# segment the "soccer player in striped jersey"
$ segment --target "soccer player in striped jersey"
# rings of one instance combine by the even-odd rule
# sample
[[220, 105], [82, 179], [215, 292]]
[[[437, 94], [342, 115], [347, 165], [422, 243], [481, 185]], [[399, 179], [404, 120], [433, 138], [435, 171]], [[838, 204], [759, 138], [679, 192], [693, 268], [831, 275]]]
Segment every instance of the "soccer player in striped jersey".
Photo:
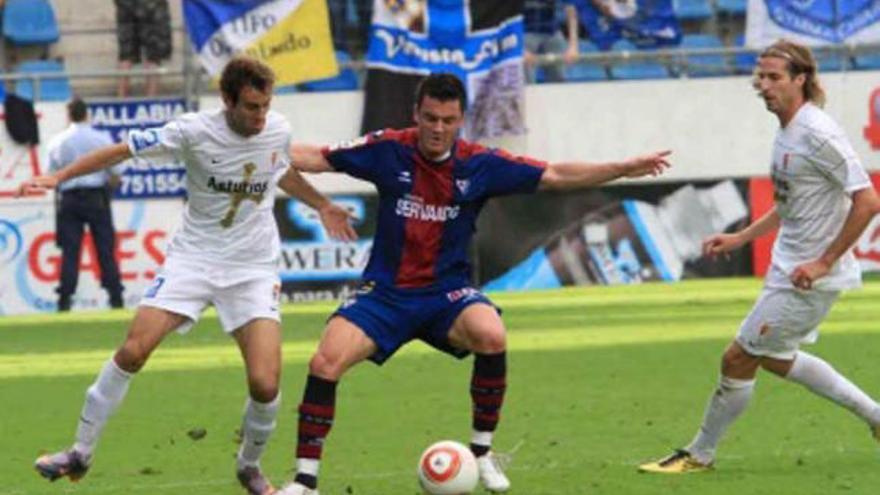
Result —
[[328, 321], [325, 332], [311, 360], [299, 416], [296, 478], [280, 494], [317, 494], [317, 478], [323, 443], [333, 423], [337, 384], [345, 371], [367, 358], [380, 365], [408, 340], [419, 339], [444, 352], [461, 358], [472, 352], [475, 356], [470, 387], [473, 407], [471, 448], [478, 459], [481, 483], [490, 491], [505, 492], [510, 485], [491, 450], [492, 437], [498, 423], [506, 385], [505, 329], [496, 307], [472, 284], [467, 253], [479, 211], [490, 197], [541, 190], [568, 190], [598, 185], [622, 177], [637, 177], [660, 174], [669, 166], [667, 150], [612, 163], [593, 164], [577, 162], [551, 164], [486, 148], [457, 137], [463, 123], [466, 100], [463, 83], [449, 73], [428, 76], [418, 87], [414, 112], [416, 128], [377, 132], [339, 146], [324, 148], [294, 144], [293, 166], [308, 172], [339, 171], [374, 183], [380, 198], [376, 236], [360, 290], [338, 308]]
[[799, 349], [800, 344], [816, 342], [817, 329], [841, 291], [861, 286], [861, 272], [851, 248], [880, 208], [880, 201], [863, 167], [841, 128], [821, 108], [826, 97], [818, 79], [816, 61], [808, 47], [782, 40], [770, 46], [760, 54], [753, 84], [769, 111], [778, 117], [780, 124], [773, 147], [771, 170], [776, 207], [738, 233], [713, 235], [704, 242], [704, 252], [711, 255], [726, 253], [779, 228], [764, 289], [722, 358], [720, 382], [709, 401], [701, 427], [689, 445], [660, 460], [639, 466], [644, 472], [679, 473], [705, 471], [713, 465], [717, 445], [728, 426], [744, 411], [752, 394], [758, 368], [762, 368], [847, 408], [868, 424], [874, 436], [880, 440], [880, 405], [822, 359]]

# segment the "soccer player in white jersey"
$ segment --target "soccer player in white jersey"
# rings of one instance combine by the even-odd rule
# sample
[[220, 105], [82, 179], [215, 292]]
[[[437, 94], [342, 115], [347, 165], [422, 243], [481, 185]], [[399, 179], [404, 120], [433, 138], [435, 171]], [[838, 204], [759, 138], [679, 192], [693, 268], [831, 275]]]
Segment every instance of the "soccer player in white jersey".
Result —
[[317, 210], [330, 236], [348, 241], [355, 237], [345, 210], [335, 205], [313, 188], [290, 166], [291, 129], [284, 116], [269, 110], [274, 79], [271, 69], [257, 60], [241, 56], [227, 63], [220, 80], [224, 109], [185, 114], [161, 128], [132, 132], [126, 142], [95, 150], [75, 163], [51, 175], [36, 177], [21, 184], [19, 192], [50, 189], [69, 178], [102, 169], [129, 158], [171, 155], [185, 162], [188, 198], [181, 226], [170, 241], [165, 262], [144, 294], [125, 341], [103, 368], [87, 392], [73, 448], [37, 459], [36, 470], [51, 481], [65, 476], [78, 481], [88, 470], [95, 445], [108, 418], [124, 398], [132, 375], [140, 370], [164, 337], [175, 330], [185, 332], [196, 322], [207, 304], [215, 305], [222, 328], [236, 340], [245, 362], [249, 391], [242, 424], [242, 442], [237, 458], [237, 477], [251, 495], [265, 495], [275, 490], [260, 471], [259, 458], [273, 429], [280, 401], [281, 333], [278, 300], [280, 285], [277, 269], [281, 244], [273, 214], [274, 184]]
[[744, 411], [753, 392], [757, 369], [761, 368], [801, 386], [849, 410], [867, 423], [876, 439], [880, 440], [880, 405], [821, 358], [798, 349], [801, 343], [815, 343], [818, 328], [841, 291], [861, 286], [861, 273], [851, 247], [880, 208], [880, 202], [866, 173], [841, 128], [821, 108], [826, 98], [817, 78], [817, 64], [809, 48], [782, 39], [767, 48], [759, 55], [753, 84], [770, 112], [778, 117], [780, 124], [773, 147], [771, 173], [775, 194], [775, 207], [743, 230], [730, 234], [715, 234], [704, 241], [704, 251], [712, 256], [726, 253], [779, 228], [764, 289], [723, 356], [720, 381], [707, 406], [702, 424], [691, 444], [663, 459], [639, 466], [644, 472], [679, 473], [702, 471], [712, 468], [717, 445], [728, 426]]

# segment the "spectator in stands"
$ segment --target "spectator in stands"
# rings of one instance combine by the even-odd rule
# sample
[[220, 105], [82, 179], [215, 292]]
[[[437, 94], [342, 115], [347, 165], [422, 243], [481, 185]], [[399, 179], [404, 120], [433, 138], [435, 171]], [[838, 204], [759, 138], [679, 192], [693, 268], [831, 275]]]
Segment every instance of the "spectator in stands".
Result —
[[[170, 59], [171, 51], [171, 30], [168, 0], [114, 0], [116, 7], [118, 46], [119, 50], [119, 69], [128, 70], [134, 65], [141, 62], [143, 56], [145, 69], [157, 68], [162, 60]], [[158, 93], [159, 75], [151, 75], [146, 78], [145, 92], [146, 96], [154, 96]], [[130, 79], [126, 76], [119, 79], [117, 93], [119, 97], [127, 97], [130, 93]]]
[[[111, 186], [116, 180], [110, 168], [62, 182], [58, 187], [56, 210], [56, 229], [57, 241], [62, 251], [61, 278], [58, 290], [58, 311], [70, 311], [72, 297], [77, 287], [84, 226], [88, 225], [98, 257], [101, 274], [101, 284], [109, 294], [111, 307], [118, 308], [123, 306], [122, 294], [123, 290], [118, 266], [115, 257], [115, 233], [110, 206]], [[113, 144], [111, 137], [106, 133], [95, 129], [88, 122], [86, 105], [82, 99], [76, 97], [67, 104], [70, 126], [51, 140], [47, 147], [48, 153], [49, 171], [55, 172], [73, 163], [80, 157], [98, 148]]]
[[[549, 54], [563, 54], [564, 63], [572, 63], [578, 58], [578, 22], [576, 8], [572, 5], [565, 4], [566, 24], [566, 36], [560, 31], [556, 21], [557, 2], [553, 0], [526, 0], [524, 8], [525, 38], [525, 60], [527, 71], [527, 76], [530, 82], [535, 82], [535, 75], [536, 55]], [[546, 81], [560, 81], [564, 80], [561, 62], [543, 66]]]

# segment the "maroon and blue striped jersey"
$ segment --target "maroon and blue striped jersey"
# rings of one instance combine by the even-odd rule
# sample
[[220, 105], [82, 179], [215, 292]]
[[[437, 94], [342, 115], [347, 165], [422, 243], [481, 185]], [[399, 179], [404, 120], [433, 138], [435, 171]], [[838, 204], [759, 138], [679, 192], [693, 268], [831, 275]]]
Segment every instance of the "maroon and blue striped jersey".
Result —
[[417, 129], [402, 130], [388, 130], [371, 133], [356, 140], [324, 149], [324, 156], [334, 169], [373, 183], [379, 192], [378, 223], [370, 258], [362, 278], [386, 286], [404, 288], [451, 288], [471, 284], [471, 271], [468, 255], [469, 243], [476, 230], [476, 218], [488, 198], [507, 194], [535, 192], [547, 163], [524, 157], [515, 157], [501, 150], [489, 149], [461, 139], [457, 139], [448, 158], [438, 162], [429, 161], [417, 149]]

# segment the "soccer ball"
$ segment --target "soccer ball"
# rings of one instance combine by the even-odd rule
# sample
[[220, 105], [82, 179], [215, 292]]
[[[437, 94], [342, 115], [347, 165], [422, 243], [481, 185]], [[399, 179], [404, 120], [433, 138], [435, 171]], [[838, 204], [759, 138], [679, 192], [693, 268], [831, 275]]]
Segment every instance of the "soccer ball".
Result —
[[458, 495], [471, 493], [476, 487], [478, 480], [478, 468], [476, 460], [469, 448], [459, 442], [446, 440], [434, 443], [425, 450], [421, 456], [418, 466], [418, 477], [421, 486], [426, 493], [432, 495]]

